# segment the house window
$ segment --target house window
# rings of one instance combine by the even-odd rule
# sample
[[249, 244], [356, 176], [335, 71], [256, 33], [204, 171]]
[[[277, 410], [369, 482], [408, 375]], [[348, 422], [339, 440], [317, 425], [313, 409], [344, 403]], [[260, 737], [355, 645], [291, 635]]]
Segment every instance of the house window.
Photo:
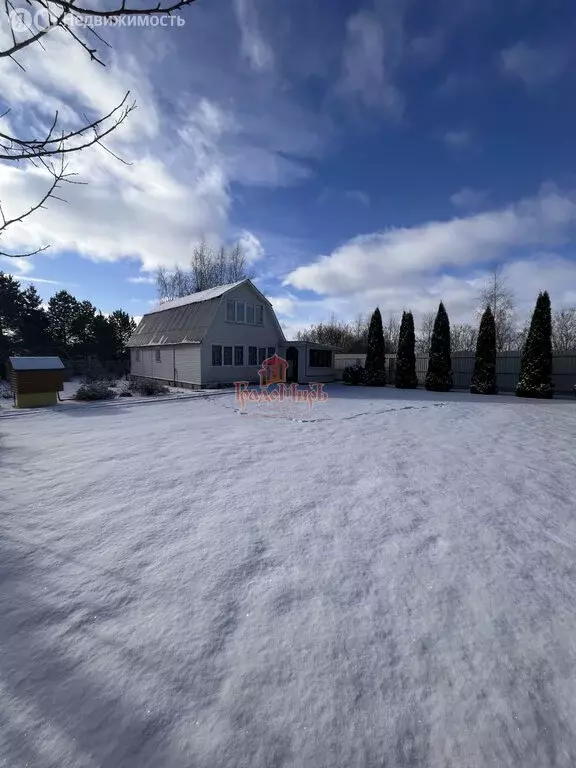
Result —
[[224, 346], [223, 349], [223, 362], [224, 366], [232, 366], [232, 346]]
[[234, 366], [244, 366], [244, 346], [234, 346]]
[[256, 346], [249, 346], [248, 351], [248, 363], [250, 366], [254, 366], [258, 364], [258, 350]]
[[236, 304], [236, 322], [245, 323], [245, 302], [241, 302], [237, 301]]
[[255, 323], [259, 325], [263, 325], [263, 305], [255, 305]]
[[140, 349], [136, 349], [135, 352], [135, 360], [136, 362], [140, 362]]
[[266, 347], [262, 347], [258, 349], [258, 364], [261, 365], [264, 361], [266, 358]]
[[155, 351], [155, 358], [156, 362], [160, 363], [161, 361], [161, 352], [160, 348], [157, 348]]
[[325, 368], [332, 368], [332, 352], [328, 350], [311, 349], [309, 352], [309, 363], [310, 367]]
[[267, 348], [267, 357], [272, 357], [276, 352], [276, 348], [273, 346]]
[[235, 321], [235, 317], [236, 303], [234, 300], [227, 300], [226, 305], [226, 320], [231, 322]]
[[222, 347], [219, 345], [212, 345], [212, 366], [222, 366]]
[[249, 324], [254, 324], [254, 305], [250, 304], [246, 304], [246, 322]]

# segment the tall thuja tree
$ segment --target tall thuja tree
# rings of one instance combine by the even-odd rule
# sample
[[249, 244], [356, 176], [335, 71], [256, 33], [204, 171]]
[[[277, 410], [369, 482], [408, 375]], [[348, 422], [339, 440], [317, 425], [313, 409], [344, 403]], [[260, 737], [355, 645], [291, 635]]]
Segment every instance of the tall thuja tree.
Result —
[[523, 350], [519, 380], [515, 392], [517, 396], [539, 398], [553, 398], [553, 385], [551, 380], [552, 368], [552, 330], [550, 298], [547, 291], [539, 294], [533, 314], [526, 342]]
[[370, 386], [385, 386], [386, 382], [385, 361], [385, 350], [383, 330], [381, 313], [378, 306], [372, 315], [369, 327], [365, 368], [366, 384]]
[[450, 325], [447, 313], [441, 301], [434, 324], [430, 346], [428, 368], [425, 381], [426, 390], [442, 392], [450, 391], [453, 386], [453, 379], [451, 357]]
[[416, 372], [415, 347], [415, 334], [414, 321], [412, 312], [403, 312], [400, 330], [396, 361], [395, 382], [396, 388], [410, 389], [411, 388], [417, 388], [418, 384]]
[[496, 329], [494, 316], [489, 304], [482, 316], [477, 340], [475, 361], [470, 391], [475, 394], [496, 394], [498, 390], [496, 380]]

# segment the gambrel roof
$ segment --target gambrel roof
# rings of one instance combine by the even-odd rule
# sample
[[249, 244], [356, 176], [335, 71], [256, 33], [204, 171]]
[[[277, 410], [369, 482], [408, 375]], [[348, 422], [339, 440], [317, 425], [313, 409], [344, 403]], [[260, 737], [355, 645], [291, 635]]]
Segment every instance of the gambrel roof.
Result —
[[[136, 330], [127, 343], [127, 347], [137, 347], [201, 343], [205, 335], [213, 321], [223, 296], [243, 284], [249, 285], [263, 302], [269, 305], [276, 321], [276, 318], [270, 303], [248, 278], [240, 281], [212, 288], [170, 301], [160, 303], [142, 318]], [[281, 329], [278, 323], [279, 333], [283, 336]]]

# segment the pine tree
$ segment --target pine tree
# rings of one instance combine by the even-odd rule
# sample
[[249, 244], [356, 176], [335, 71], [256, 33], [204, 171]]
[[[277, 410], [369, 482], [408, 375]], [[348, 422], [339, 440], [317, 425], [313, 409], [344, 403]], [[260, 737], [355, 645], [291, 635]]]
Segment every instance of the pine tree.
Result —
[[398, 347], [396, 360], [395, 383], [396, 388], [405, 388], [403, 389], [417, 388], [418, 384], [416, 373], [415, 348], [415, 336], [414, 321], [412, 312], [403, 312], [400, 330]]
[[366, 379], [366, 384], [370, 386], [386, 386], [385, 358], [385, 351], [382, 320], [381, 314], [378, 306], [373, 313], [370, 323], [368, 336], [367, 353], [365, 365]]
[[539, 294], [533, 314], [528, 335], [523, 351], [519, 379], [515, 394], [522, 397], [543, 398], [553, 398], [553, 385], [551, 380], [552, 366], [552, 330], [550, 298], [547, 291]]
[[450, 326], [448, 316], [442, 302], [440, 303], [434, 324], [430, 346], [428, 368], [425, 381], [426, 390], [442, 392], [450, 391], [453, 386], [453, 380], [451, 358]]
[[488, 304], [482, 316], [477, 340], [475, 361], [470, 390], [474, 394], [497, 394], [498, 390], [496, 380], [496, 329], [494, 316]]

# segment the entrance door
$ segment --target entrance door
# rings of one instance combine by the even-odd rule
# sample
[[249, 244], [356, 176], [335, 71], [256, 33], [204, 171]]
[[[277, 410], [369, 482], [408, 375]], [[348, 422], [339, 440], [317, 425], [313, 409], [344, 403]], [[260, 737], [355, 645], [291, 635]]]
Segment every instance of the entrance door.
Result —
[[299, 352], [297, 348], [293, 346], [289, 346], [286, 351], [286, 360], [288, 364], [287, 373], [287, 381], [290, 383], [298, 383], [299, 379], [298, 376], [299, 372], [298, 368], [299, 356]]

